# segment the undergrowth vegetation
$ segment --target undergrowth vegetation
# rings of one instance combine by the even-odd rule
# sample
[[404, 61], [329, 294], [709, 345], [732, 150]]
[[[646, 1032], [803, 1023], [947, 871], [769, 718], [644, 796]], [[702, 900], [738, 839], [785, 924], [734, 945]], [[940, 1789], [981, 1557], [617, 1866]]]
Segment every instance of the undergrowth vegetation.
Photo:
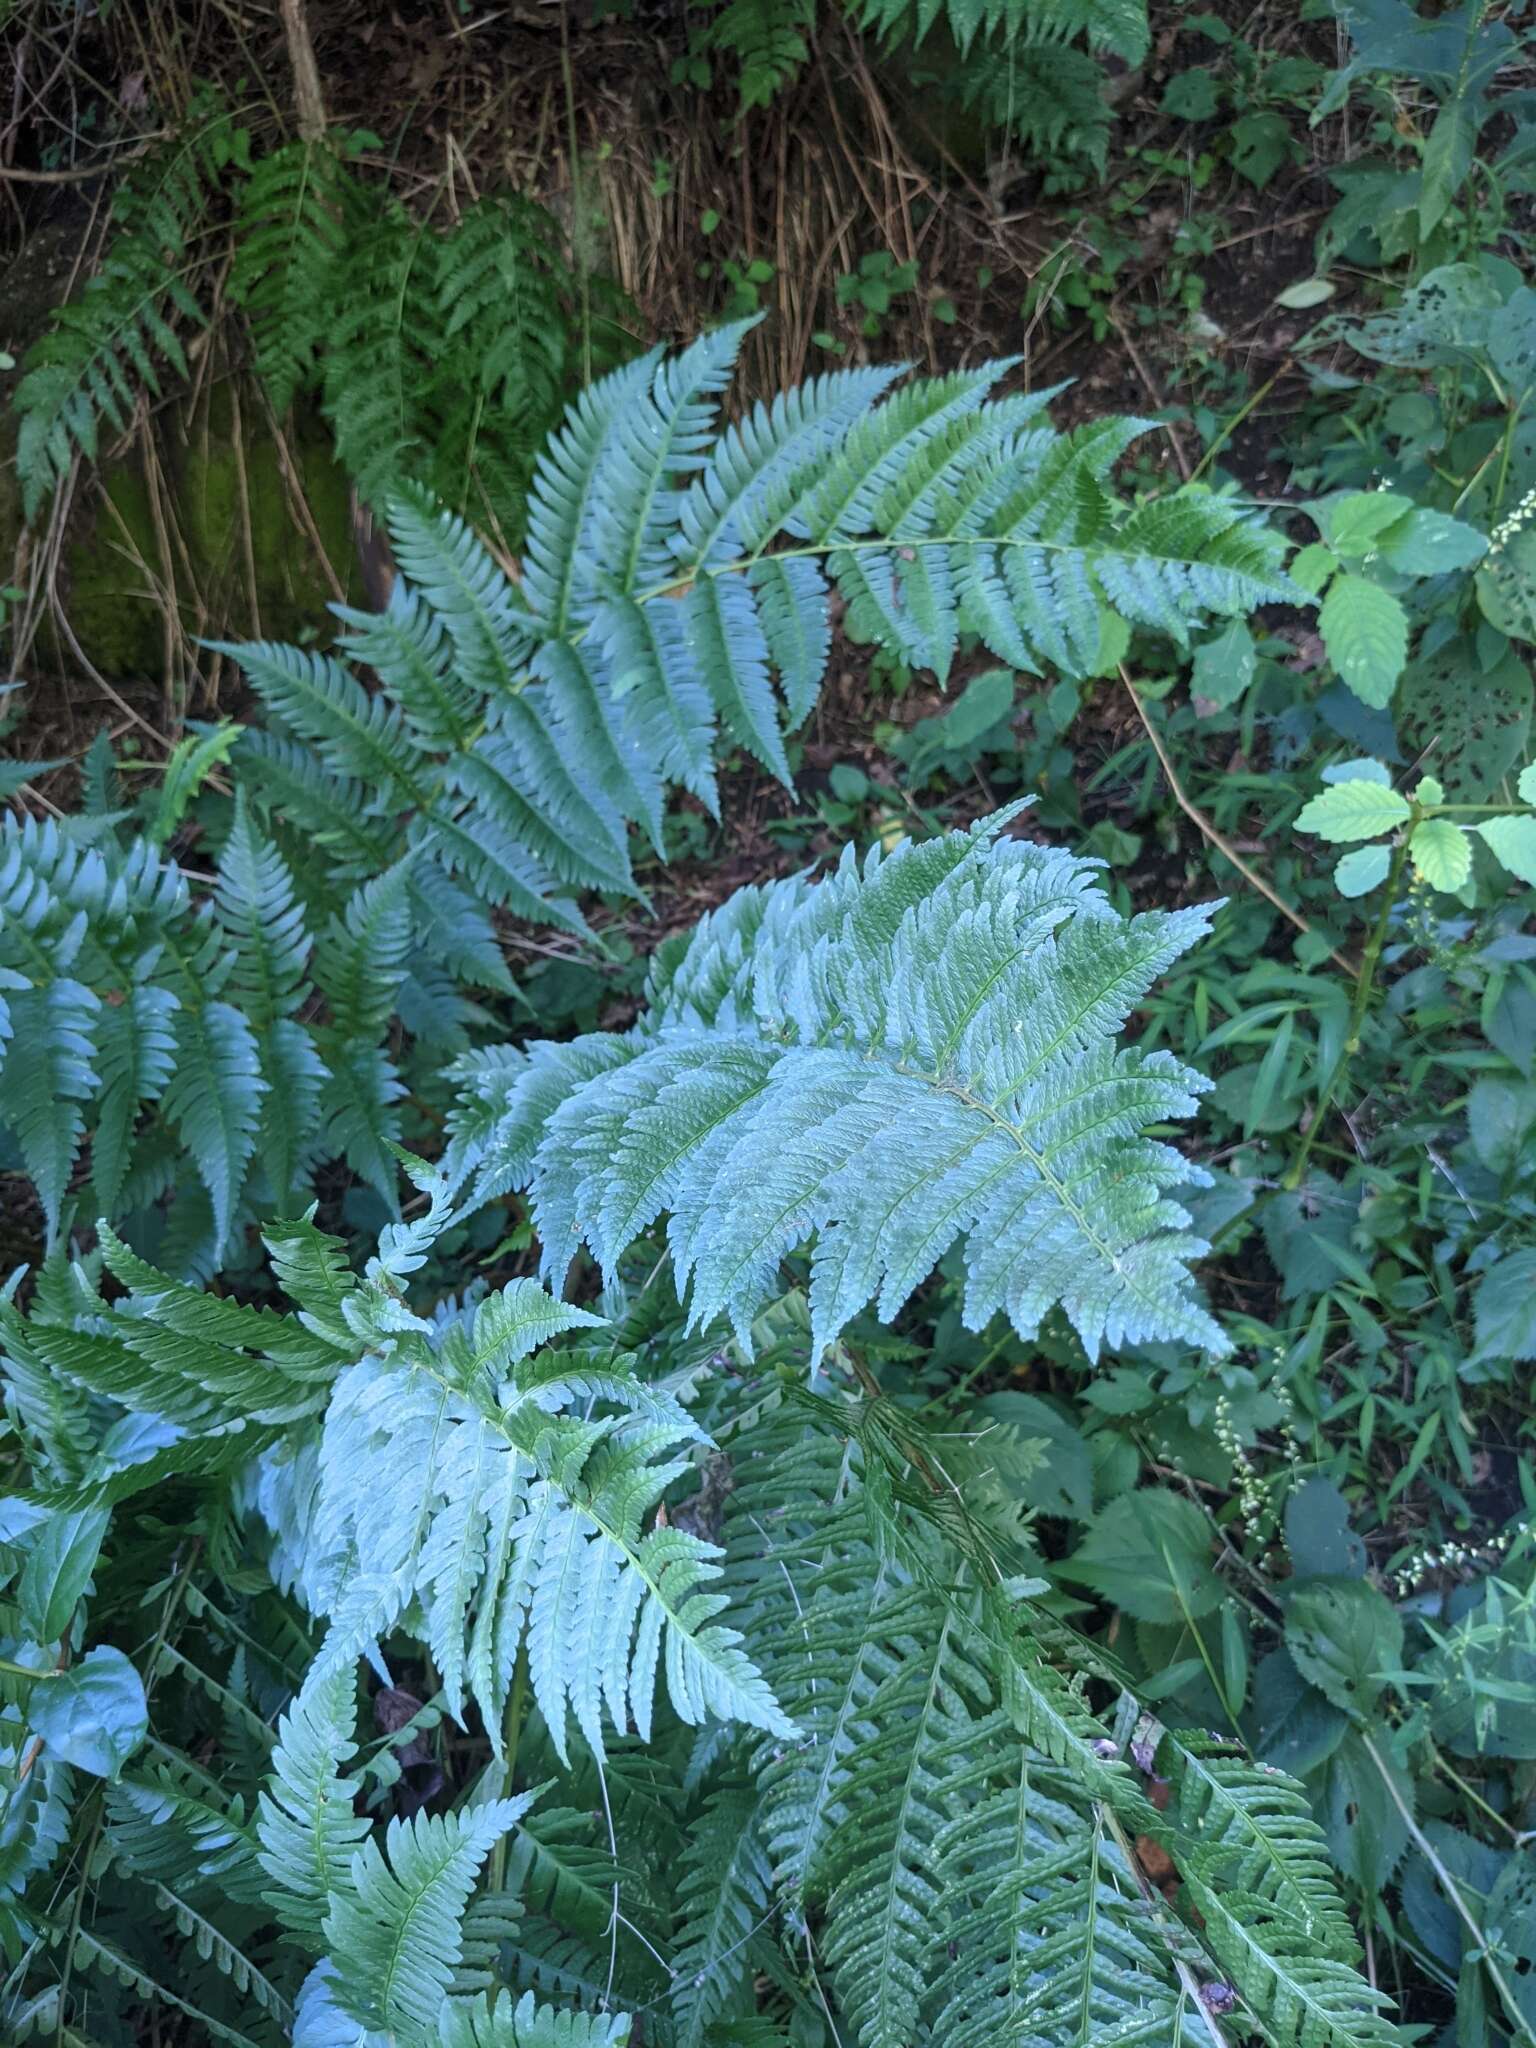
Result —
[[[19, 542], [0, 612], [17, 645], [0, 726], [0, 2035], [65, 2048], [1104, 2048], [1536, 2048], [1536, 1506], [1529, 1371], [1536, 1358], [1536, 331], [1530, 23], [1502, 4], [1169, 15], [1133, 0], [709, 0], [672, 18], [394, 19], [407, 53], [336, 59], [346, 8], [285, 0], [250, 72], [175, 64], [194, 26], [38, 3], [0, 15], [18, 80], [50, 51], [70, 85], [0, 128], [0, 177], [52, 204], [98, 122], [117, 171], [68, 294], [11, 368]], [[69, 535], [137, 461], [153, 509], [208, 382], [271, 435], [293, 518], [330, 577], [291, 641], [245, 596], [164, 584], [166, 677], [94, 677], [70, 628]], [[694, 250], [618, 233], [691, 173], [647, 145], [637, 199], [601, 142], [608, 34], [751, 181], [778, 163], [773, 235], [719, 183]], [[840, 133], [855, 91], [872, 141], [853, 214], [790, 279], [789, 153]], [[1208, 293], [1244, 209], [1305, 197], [1262, 295], [1268, 362]], [[488, 51], [543, 69], [521, 124], [564, 180], [519, 179], [503, 101], [453, 103]], [[294, 451], [315, 432], [348, 480], [361, 577], [336, 577]], [[926, 249], [1003, 249], [1026, 188], [1028, 281], [993, 347], [994, 277], [935, 276]], [[870, 199], [908, 133], [932, 182], [892, 228]], [[403, 75], [449, 110], [374, 132]], [[681, 337], [648, 310], [667, 266], [690, 295]], [[115, 714], [74, 746], [87, 684]], [[68, 100], [104, 50], [111, 94]], [[795, 374], [764, 375], [794, 314]]]

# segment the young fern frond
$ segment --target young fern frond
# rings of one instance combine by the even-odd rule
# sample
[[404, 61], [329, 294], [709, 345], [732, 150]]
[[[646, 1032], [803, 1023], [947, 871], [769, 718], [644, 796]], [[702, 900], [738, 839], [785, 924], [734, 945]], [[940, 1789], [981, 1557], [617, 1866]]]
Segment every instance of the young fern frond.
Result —
[[1092, 47], [1136, 64], [1145, 55], [1149, 37], [1145, 0], [848, 0], [849, 8], [861, 26], [882, 36], [889, 44], [910, 39], [919, 44], [941, 18], [963, 54], [975, 44], [988, 45], [993, 52], [1007, 53], [1021, 44], [1060, 42], [1082, 35]]
[[734, 68], [742, 112], [771, 103], [797, 75], [809, 56], [808, 36], [814, 27], [818, 0], [727, 0], [694, 40], [693, 49], [709, 57], [729, 60]]
[[339, 1774], [355, 1754], [355, 1674], [341, 1668], [311, 1678], [287, 1710], [271, 1760], [271, 1778], [261, 1797], [256, 1827], [261, 1868], [270, 1883], [265, 1895], [287, 1930], [314, 1950], [321, 1946], [324, 1923], [335, 1899], [353, 1895], [352, 1857], [369, 1831], [369, 1821], [354, 1814], [354, 1787]]

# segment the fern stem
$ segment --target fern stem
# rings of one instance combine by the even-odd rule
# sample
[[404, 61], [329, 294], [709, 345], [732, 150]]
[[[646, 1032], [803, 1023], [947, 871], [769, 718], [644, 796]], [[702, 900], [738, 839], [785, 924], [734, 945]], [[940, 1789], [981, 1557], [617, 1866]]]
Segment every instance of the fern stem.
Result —
[[1487, 1937], [1464, 1901], [1455, 1882], [1403, 1798], [1368, 1730], [1358, 1730], [1360, 1741], [1371, 1758], [1412, 1840], [1429, 1864], [1447, 1900], [1464, 1925], [1490, 1979], [1499, 1994], [1515, 2034], [1536, 2048], [1536, 2031], [1524, 2017], [1515, 1996], [1490, 1952]]
[[[513, 1792], [516, 1760], [526, 1708], [528, 1684], [528, 1664], [526, 1642], [520, 1642], [516, 1658], [513, 1680], [504, 1715], [502, 1739], [504, 1784], [507, 1794]], [[503, 1835], [492, 1849], [488, 1867], [488, 1888], [493, 1894], [504, 1888], [509, 1836]]]
[[1311, 1122], [1281, 1185], [1288, 1192], [1299, 1186], [1316, 1139], [1358, 1048], [1391, 915], [1407, 857], [1412, 824], [1417, 822], [1419, 810], [1416, 805], [1408, 828], [1400, 836], [1385, 885], [1380, 911], [1370, 938], [1353, 995], [1345, 1039], [1322, 1090]]

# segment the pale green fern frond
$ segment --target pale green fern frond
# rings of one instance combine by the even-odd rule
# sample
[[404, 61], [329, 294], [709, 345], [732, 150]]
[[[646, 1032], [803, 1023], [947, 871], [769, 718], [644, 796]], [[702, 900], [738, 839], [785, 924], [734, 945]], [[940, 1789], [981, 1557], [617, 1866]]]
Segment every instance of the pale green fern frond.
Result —
[[432, 2038], [462, 1947], [462, 1918], [478, 1873], [495, 1843], [514, 1825], [528, 1801], [512, 1798], [439, 1816], [417, 1815], [411, 1821], [391, 1820], [383, 1851], [371, 1836], [352, 1857], [349, 1887], [332, 1895], [323, 1930], [334, 1973], [333, 1992], [336, 2003], [362, 2026], [378, 2030], [389, 2039], [424, 2042]]
[[1142, 1131], [1190, 1112], [1203, 1082], [1167, 1055], [1117, 1048], [1114, 1036], [1153, 981], [1208, 925], [1208, 909], [1120, 918], [1093, 887], [1090, 867], [1054, 851], [998, 837], [1001, 821], [840, 868], [827, 882], [790, 881], [740, 895], [703, 923], [642, 1022], [626, 1038], [588, 1041], [529, 1062], [507, 1087], [500, 1127], [489, 1142], [498, 1173], [529, 1182], [549, 1273], [563, 1272], [574, 1237], [584, 1238], [609, 1273], [627, 1246], [666, 1213], [675, 1272], [698, 1325], [725, 1313], [748, 1344], [752, 1316], [774, 1287], [780, 1260], [815, 1235], [810, 1292], [817, 1352], [871, 1299], [892, 1317], [957, 1237], [965, 1242], [966, 1323], [978, 1329], [1000, 1310], [1027, 1336], [1059, 1301], [1089, 1347], [1177, 1335], [1220, 1352], [1227, 1341], [1193, 1294], [1187, 1266], [1204, 1248], [1164, 1189], [1191, 1178], [1189, 1162]]
[[287, 1929], [314, 1950], [321, 1946], [324, 1922], [338, 1900], [355, 1894], [351, 1862], [371, 1823], [354, 1813], [355, 1788], [340, 1773], [355, 1755], [356, 1683], [354, 1671], [340, 1669], [310, 1678], [284, 1716], [272, 1756], [268, 1784], [261, 1794], [256, 1825], [259, 1863], [270, 1884], [265, 1895]]

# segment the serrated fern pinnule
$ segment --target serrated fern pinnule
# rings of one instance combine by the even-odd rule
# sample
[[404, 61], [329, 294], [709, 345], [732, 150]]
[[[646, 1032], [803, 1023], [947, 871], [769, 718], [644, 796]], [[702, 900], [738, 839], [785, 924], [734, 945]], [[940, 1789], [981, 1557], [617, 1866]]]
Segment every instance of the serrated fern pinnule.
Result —
[[1115, 1035], [1153, 981], [1209, 924], [1208, 908], [1119, 918], [1092, 884], [1092, 866], [1055, 851], [997, 837], [1003, 816], [965, 833], [839, 865], [835, 876], [742, 892], [704, 923], [630, 1035], [538, 1049], [488, 1069], [501, 1106], [482, 1131], [497, 1184], [528, 1183], [550, 1275], [563, 1273], [575, 1241], [583, 1238], [609, 1273], [626, 1247], [665, 1213], [676, 1275], [697, 1324], [724, 1313], [747, 1343], [752, 1315], [774, 1289], [780, 1260], [814, 1235], [810, 1297], [817, 1353], [870, 1299], [890, 1318], [956, 1239], [964, 1241], [966, 1323], [976, 1328], [1001, 1311], [1026, 1335], [1060, 1302], [1089, 1347], [1176, 1336], [1222, 1352], [1227, 1340], [1193, 1294], [1187, 1265], [1205, 1248], [1165, 1190], [1199, 1173], [1145, 1127], [1188, 1114], [1205, 1083], [1169, 1055], [1116, 1047]]

